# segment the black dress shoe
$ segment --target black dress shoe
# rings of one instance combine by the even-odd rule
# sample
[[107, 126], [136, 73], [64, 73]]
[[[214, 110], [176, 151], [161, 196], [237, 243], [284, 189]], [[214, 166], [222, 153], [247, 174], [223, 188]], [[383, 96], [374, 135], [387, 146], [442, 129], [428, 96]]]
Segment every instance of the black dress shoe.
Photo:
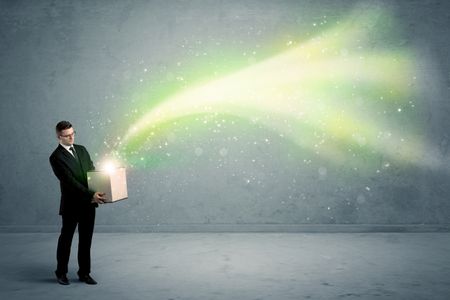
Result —
[[81, 282], [85, 282], [87, 284], [94, 285], [98, 283], [88, 274], [89, 275], [79, 275], [79, 279]]
[[69, 285], [70, 283], [66, 275], [67, 274], [63, 274], [61, 275], [56, 273], [57, 281], [59, 284], [64, 285]]

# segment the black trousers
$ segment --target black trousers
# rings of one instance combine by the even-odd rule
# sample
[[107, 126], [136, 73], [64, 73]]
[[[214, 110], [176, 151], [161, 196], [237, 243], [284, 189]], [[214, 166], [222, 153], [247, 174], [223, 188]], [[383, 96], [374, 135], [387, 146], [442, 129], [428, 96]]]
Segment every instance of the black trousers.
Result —
[[87, 208], [79, 213], [67, 215], [69, 214], [62, 215], [62, 226], [60, 235], [58, 240], [57, 253], [57, 268], [56, 273], [60, 275], [68, 273], [68, 266], [70, 255], [72, 241], [76, 227], [78, 226], [79, 241], [78, 248], [78, 263], [79, 267], [78, 274], [83, 275], [88, 275], [91, 271], [91, 259], [90, 252], [95, 220], [95, 207], [93, 206]]

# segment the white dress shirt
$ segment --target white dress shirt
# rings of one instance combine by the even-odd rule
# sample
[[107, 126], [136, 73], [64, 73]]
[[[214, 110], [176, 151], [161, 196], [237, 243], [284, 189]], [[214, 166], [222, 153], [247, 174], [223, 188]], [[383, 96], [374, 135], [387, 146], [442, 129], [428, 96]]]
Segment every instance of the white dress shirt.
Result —
[[61, 146], [65, 148], [63, 149], [65, 149], [74, 157], [75, 157], [71, 150], [70, 149], [72, 146], [73, 148], [73, 145], [69, 146], [63, 145], [65, 144], [60, 143]]

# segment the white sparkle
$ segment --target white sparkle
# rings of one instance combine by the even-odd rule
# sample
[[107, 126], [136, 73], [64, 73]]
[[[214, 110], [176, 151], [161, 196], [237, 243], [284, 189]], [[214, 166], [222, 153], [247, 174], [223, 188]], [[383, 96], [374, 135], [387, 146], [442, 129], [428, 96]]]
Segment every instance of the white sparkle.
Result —
[[220, 155], [222, 156], [226, 156], [228, 152], [229, 151], [225, 148], [221, 148], [223, 149], [220, 149]]
[[202, 155], [203, 151], [203, 149], [199, 147], [198, 146], [195, 150], [195, 154], [198, 156]]

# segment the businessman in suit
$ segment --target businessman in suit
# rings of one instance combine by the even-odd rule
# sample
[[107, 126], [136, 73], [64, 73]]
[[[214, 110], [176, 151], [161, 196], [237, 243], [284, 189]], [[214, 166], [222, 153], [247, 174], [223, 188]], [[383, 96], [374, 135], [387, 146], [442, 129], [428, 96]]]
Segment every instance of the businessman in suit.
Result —
[[57, 247], [57, 268], [55, 272], [57, 280], [60, 284], [66, 285], [70, 284], [67, 274], [72, 240], [76, 227], [78, 226], [79, 239], [78, 250], [78, 261], [79, 269], [77, 273], [80, 281], [90, 284], [98, 284], [90, 275], [91, 269], [91, 261], [90, 252], [95, 220], [95, 209], [106, 200], [103, 193], [89, 190], [87, 182], [87, 171], [94, 170], [95, 168], [88, 152], [85, 147], [74, 143], [75, 137], [75, 131], [70, 122], [66, 121], [61, 121], [56, 126], [56, 133], [59, 144], [50, 157], [49, 160], [54, 173], [60, 182], [61, 194], [61, 199], [59, 213], [62, 217], [62, 226]]

